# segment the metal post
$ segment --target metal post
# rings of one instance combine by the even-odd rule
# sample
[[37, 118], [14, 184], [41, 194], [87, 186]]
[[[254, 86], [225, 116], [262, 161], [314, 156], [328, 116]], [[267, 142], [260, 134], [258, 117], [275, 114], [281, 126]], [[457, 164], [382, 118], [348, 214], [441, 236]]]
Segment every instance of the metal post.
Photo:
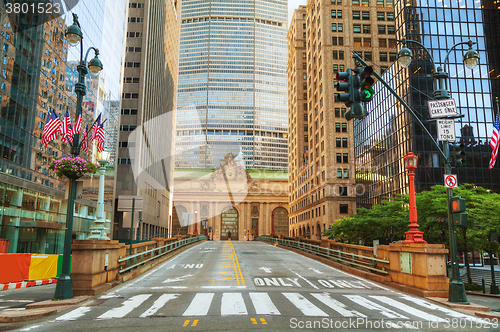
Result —
[[72, 279], [70, 274], [71, 254], [72, 229], [73, 225], [74, 200], [76, 195], [76, 179], [70, 179], [69, 192], [69, 196], [67, 210], [66, 230], [65, 235], [63, 259], [62, 270], [61, 274], [58, 279], [53, 300], [60, 300], [73, 298]]
[[132, 200], [132, 207], [131, 218], [130, 235], [130, 244], [129, 255], [132, 255], [132, 251], [133, 233], [133, 227], [135, 204], [135, 196]]

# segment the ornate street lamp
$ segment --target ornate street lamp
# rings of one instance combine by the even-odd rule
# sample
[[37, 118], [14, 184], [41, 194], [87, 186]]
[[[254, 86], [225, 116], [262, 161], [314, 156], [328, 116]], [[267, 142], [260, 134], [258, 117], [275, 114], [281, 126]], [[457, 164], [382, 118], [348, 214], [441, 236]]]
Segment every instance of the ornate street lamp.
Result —
[[108, 162], [110, 154], [107, 150], [103, 150], [99, 155], [98, 161], [100, 166], [99, 168], [100, 174], [99, 186], [97, 206], [97, 210], [96, 219], [92, 228], [91, 226], [91, 235], [86, 239], [91, 240], [110, 240], [110, 238], [106, 236], [107, 228], [106, 229], [105, 224], [104, 199], [104, 187], [106, 166]]
[[[101, 62], [98, 58], [99, 50], [91, 46], [86, 53], [85, 58], [83, 58], [83, 44], [82, 42], [83, 36], [77, 15], [73, 13], [73, 24], [66, 29], [65, 35], [70, 45], [75, 46], [80, 42], [80, 60], [77, 69], [79, 76], [78, 81], [75, 85], [75, 92], [77, 95], [77, 106], [75, 122], [76, 124], [78, 115], [81, 113], [83, 97], [86, 93], [85, 84], [85, 77], [89, 70], [96, 75], [101, 71], [103, 67]], [[71, 177], [69, 184], [69, 192], [67, 208], [66, 233], [65, 234], [62, 270], [57, 282], [54, 296], [54, 300], [60, 300], [73, 298], [72, 280], [70, 273], [71, 246], [73, 222], [74, 204], [76, 193], [76, 179]], [[79, 138], [80, 134], [78, 132], [73, 135], [73, 142], [71, 145], [71, 154], [75, 157], [80, 154], [81, 143]], [[87, 58], [91, 50], [94, 50], [95, 56], [88, 64], [89, 67], [87, 69]]]
[[406, 232], [406, 240], [402, 243], [428, 243], [423, 240], [423, 232], [418, 230], [419, 225], [417, 223], [418, 220], [417, 215], [417, 211], [415, 195], [415, 187], [414, 182], [415, 174], [414, 172], [417, 167], [418, 155], [414, 155], [413, 152], [409, 152], [404, 158], [405, 166], [409, 172], [410, 206], [409, 216], [410, 222], [409, 226], [410, 230]]
[[198, 211], [196, 209], [195, 211], [195, 227], [194, 234], [198, 234], [197, 219], [197, 215]]

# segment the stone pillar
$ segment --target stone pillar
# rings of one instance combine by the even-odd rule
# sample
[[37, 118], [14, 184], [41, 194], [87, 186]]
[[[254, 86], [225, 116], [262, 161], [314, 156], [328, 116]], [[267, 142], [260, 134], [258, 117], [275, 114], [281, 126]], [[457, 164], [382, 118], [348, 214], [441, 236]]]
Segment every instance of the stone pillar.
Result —
[[258, 232], [259, 236], [264, 235], [264, 226], [265, 222], [264, 215], [264, 203], [260, 203], [259, 206], [259, 217]]
[[111, 288], [110, 282], [117, 279], [119, 268], [118, 258], [126, 256], [126, 246], [117, 240], [74, 240], [72, 246], [72, 258], [71, 275], [73, 282], [73, 296], [88, 295], [95, 295], [103, 292]]

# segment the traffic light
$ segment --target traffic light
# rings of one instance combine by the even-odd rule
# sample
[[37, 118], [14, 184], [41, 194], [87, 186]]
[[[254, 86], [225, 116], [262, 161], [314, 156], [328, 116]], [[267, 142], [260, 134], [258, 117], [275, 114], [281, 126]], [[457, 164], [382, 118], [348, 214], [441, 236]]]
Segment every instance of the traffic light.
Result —
[[351, 102], [352, 102], [350, 110], [346, 112], [345, 116], [346, 120], [350, 121], [354, 118], [364, 118], [367, 114], [362, 103], [361, 92], [361, 76], [360, 78], [361, 68], [355, 68], [353, 74], [351, 70], [350, 98]]
[[466, 166], [466, 162], [465, 144], [462, 143], [458, 144], [458, 143], [453, 145], [454, 149], [453, 155], [454, 157], [454, 165], [457, 167], [461, 167]]
[[347, 107], [349, 107], [352, 105], [353, 101], [351, 94], [353, 91], [353, 77], [351, 68], [344, 72], [338, 72], [336, 75], [336, 80], [338, 81], [337, 86], [337, 91], [343, 91], [345, 92], [335, 94], [335, 102], [344, 102]]
[[373, 68], [371, 66], [367, 66], [359, 73], [360, 83], [360, 97], [362, 102], [368, 102], [372, 100], [375, 94], [375, 93], [374, 89], [370, 87], [374, 84], [374, 80], [371, 76], [373, 72]]
[[468, 219], [468, 213], [465, 213], [466, 209], [466, 203], [465, 199], [464, 199], [459, 196], [452, 198], [451, 204], [452, 220], [454, 225], [462, 227], [467, 227]]

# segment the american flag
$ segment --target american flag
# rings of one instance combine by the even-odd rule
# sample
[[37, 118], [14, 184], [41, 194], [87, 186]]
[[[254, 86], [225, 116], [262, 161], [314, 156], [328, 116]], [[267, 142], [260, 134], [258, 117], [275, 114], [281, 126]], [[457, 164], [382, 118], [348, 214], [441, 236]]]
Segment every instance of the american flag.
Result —
[[82, 144], [82, 149], [84, 152], [88, 152], [88, 148], [89, 144], [88, 143], [88, 125], [86, 125], [85, 130], [83, 137]]
[[499, 115], [497, 112], [494, 124], [493, 132], [492, 137], [490, 143], [490, 147], [493, 149], [491, 158], [489, 164], [489, 169], [491, 169], [494, 167], [496, 160], [499, 148], [499, 141], [500, 143], [499, 134], [500, 129], [499, 122]]
[[66, 143], [67, 142], [73, 142], [73, 128], [69, 113], [69, 111], [67, 110], [63, 119], [62, 128], [61, 135], [62, 133], [61, 141]]
[[75, 126], [72, 131], [72, 135], [79, 133], [77, 134], [79, 134], [81, 130], [82, 120], [82, 115], [81, 110], [78, 116], [77, 120], [75, 124]]
[[47, 120], [43, 130], [41, 143], [44, 144], [44, 142], [47, 148], [48, 141], [49, 142], [57, 138], [57, 132], [61, 132], [62, 123], [61, 122], [55, 111], [53, 111], [48, 113]]
[[101, 115], [100, 113], [93, 125], [91, 129], [92, 130], [91, 141], [95, 140], [97, 138], [97, 134], [99, 130], [101, 124], [100, 123], [101, 119]]
[[104, 134], [104, 130], [103, 126], [106, 120], [101, 123], [99, 128], [97, 134], [96, 134], [98, 142], [97, 147], [98, 152], [102, 152], [104, 149], [105, 139]]

